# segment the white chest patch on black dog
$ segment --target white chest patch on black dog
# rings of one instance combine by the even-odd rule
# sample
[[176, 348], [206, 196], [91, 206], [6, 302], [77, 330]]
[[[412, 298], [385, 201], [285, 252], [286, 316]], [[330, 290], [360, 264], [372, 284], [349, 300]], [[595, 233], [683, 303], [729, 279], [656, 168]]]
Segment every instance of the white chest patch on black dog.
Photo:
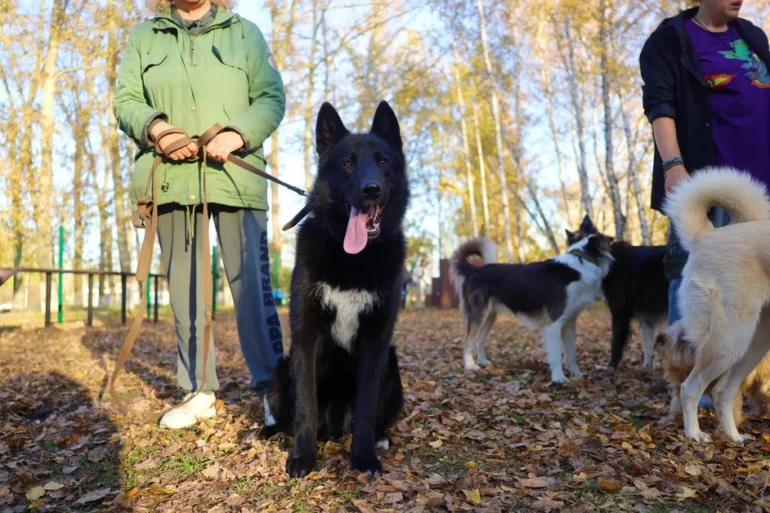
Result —
[[359, 326], [359, 315], [368, 312], [377, 303], [379, 299], [376, 293], [362, 289], [342, 290], [324, 283], [319, 286], [319, 291], [324, 308], [335, 313], [335, 318], [331, 328], [332, 335], [338, 344], [349, 351], [352, 342], [357, 334]]

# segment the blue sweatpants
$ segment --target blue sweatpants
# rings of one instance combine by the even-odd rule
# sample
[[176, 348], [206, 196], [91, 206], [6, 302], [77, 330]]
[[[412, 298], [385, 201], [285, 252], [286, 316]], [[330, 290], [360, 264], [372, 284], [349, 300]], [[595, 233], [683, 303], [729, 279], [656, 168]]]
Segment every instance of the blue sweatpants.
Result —
[[[263, 396], [266, 391], [272, 372], [283, 353], [281, 328], [272, 293], [267, 237], [267, 216], [266, 211], [209, 205], [209, 209], [217, 231], [224, 268], [232, 292], [241, 350], [252, 377], [250, 386]], [[208, 221], [203, 219], [201, 206], [196, 207], [193, 216], [184, 205], [161, 205], [159, 211], [158, 232], [161, 249], [161, 264], [168, 278], [171, 306], [174, 314], [178, 347], [177, 380], [180, 387], [188, 391], [197, 389], [203, 373], [203, 330], [205, 322], [203, 296], [203, 230], [208, 228]], [[209, 348], [205, 391], [216, 391], [220, 387], [216, 372], [213, 333]], [[190, 231], [190, 222], [195, 225]]]

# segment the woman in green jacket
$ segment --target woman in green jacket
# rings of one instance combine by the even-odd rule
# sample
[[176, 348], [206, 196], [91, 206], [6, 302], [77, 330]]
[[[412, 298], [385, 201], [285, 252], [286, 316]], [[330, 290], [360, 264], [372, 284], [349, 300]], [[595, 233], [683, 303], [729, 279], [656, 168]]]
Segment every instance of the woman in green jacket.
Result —
[[[197, 145], [192, 143], [173, 152], [157, 169], [158, 193], [158, 234], [162, 252], [162, 266], [168, 278], [171, 305], [175, 318], [178, 347], [177, 379], [180, 387], [189, 392], [196, 390], [203, 374], [203, 347], [204, 307], [202, 297], [202, 232], [209, 227], [201, 212], [202, 174], [206, 173], [206, 195], [219, 239], [223, 262], [233, 295], [241, 348], [252, 377], [251, 386], [264, 396], [273, 367], [282, 356], [282, 333], [271, 290], [266, 227], [268, 202], [266, 180], [225, 161], [231, 152], [262, 170], [265, 166], [263, 143], [279, 125], [286, 109], [281, 75], [258, 27], [230, 11], [233, 0], [146, 0], [155, 17], [134, 27], [122, 57], [113, 109], [120, 128], [138, 144], [131, 193], [132, 208], [136, 208], [137, 199], [145, 195], [157, 143], [162, 150], [183, 136], [169, 133], [156, 142], [158, 135], [173, 127], [184, 129], [188, 135], [199, 135], [217, 122], [226, 128], [207, 145], [207, 164], [187, 159], [199, 153]], [[167, 413], [160, 421], [162, 427], [179, 428], [194, 425], [198, 419], [215, 415], [215, 392], [218, 388], [212, 339], [210, 343], [205, 390], [186, 404]], [[266, 410], [266, 423], [272, 415]]]

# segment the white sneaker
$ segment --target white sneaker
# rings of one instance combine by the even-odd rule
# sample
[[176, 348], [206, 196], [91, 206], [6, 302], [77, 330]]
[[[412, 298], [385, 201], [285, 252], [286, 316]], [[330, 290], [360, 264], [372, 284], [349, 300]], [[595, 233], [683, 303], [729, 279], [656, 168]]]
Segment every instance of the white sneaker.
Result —
[[266, 427], [272, 426], [276, 424], [277, 422], [270, 410], [267, 396], [263, 397], [264, 415], [264, 423]]
[[[190, 427], [196, 424], [199, 418], [210, 418], [216, 416], [215, 401], [215, 396], [214, 392], [202, 392], [187, 403], [168, 412], [161, 419], [159, 424], [161, 428], [178, 429]], [[188, 394], [185, 399], [189, 398], [193, 394]]]

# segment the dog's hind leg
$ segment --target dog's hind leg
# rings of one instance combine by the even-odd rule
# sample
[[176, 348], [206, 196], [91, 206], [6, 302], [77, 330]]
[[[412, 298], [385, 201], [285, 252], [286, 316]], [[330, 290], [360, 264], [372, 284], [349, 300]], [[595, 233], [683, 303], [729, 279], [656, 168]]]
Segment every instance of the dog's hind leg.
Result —
[[480, 365], [485, 366], [492, 365], [492, 362], [488, 360], [485, 350], [485, 346], [487, 338], [496, 320], [497, 312], [492, 308], [479, 332], [477, 342], [477, 360]]
[[623, 310], [621, 311], [612, 311], [612, 328], [611, 357], [609, 367], [616, 370], [621, 362], [629, 336], [630, 326], [632, 316], [630, 312]]
[[672, 395], [667, 415], [659, 420], [659, 424], [673, 424], [681, 417], [682, 411], [682, 407], [680, 395], [680, 384], [677, 384], [672, 387]]
[[474, 354], [475, 342], [479, 332], [482, 327], [481, 321], [477, 319], [468, 318], [466, 327], [465, 348], [463, 354], [463, 358], [464, 368], [466, 372], [478, 371], [480, 368], [476, 363], [474, 359]]
[[659, 332], [661, 324], [655, 317], [641, 317], [639, 322], [640, 326], [641, 337], [644, 361], [644, 367], [650, 371], [654, 370], [655, 365], [654, 356], [654, 348], [656, 336]]
[[[736, 363], [734, 353], [726, 354], [712, 354], [710, 346], [714, 345], [713, 339], [707, 339], [699, 346], [696, 358], [696, 364], [686, 380], [682, 383], [680, 391], [683, 414], [685, 437], [701, 442], [711, 442], [711, 437], [700, 430], [698, 418], [698, 404], [706, 389], [715, 379], [719, 378]], [[735, 347], [744, 347], [749, 344], [736, 344]], [[733, 407], [730, 403], [729, 408]]]
[[562, 323], [558, 321], [542, 328], [542, 338], [551, 372], [551, 381], [555, 383], [566, 383], [567, 379], [564, 373], [562, 365], [562, 343], [561, 339]]
[[743, 356], [715, 385], [712, 391], [716, 410], [722, 427], [726, 435], [737, 444], [742, 444], [745, 440], [752, 439], [750, 435], [740, 434], [737, 427], [742, 417], [742, 411], [738, 413], [740, 417], [736, 416], [735, 407], [737, 397], [741, 394], [740, 387], [743, 382], [767, 353], [770, 348], [770, 338], [761, 330], [768, 327], [760, 325], [750, 347]]
[[562, 337], [565, 353], [566, 362], [570, 373], [573, 377], [579, 377], [583, 375], [578, 366], [576, 355], [576, 325], [578, 315], [576, 315], [568, 319], [567, 319], [562, 328]]

